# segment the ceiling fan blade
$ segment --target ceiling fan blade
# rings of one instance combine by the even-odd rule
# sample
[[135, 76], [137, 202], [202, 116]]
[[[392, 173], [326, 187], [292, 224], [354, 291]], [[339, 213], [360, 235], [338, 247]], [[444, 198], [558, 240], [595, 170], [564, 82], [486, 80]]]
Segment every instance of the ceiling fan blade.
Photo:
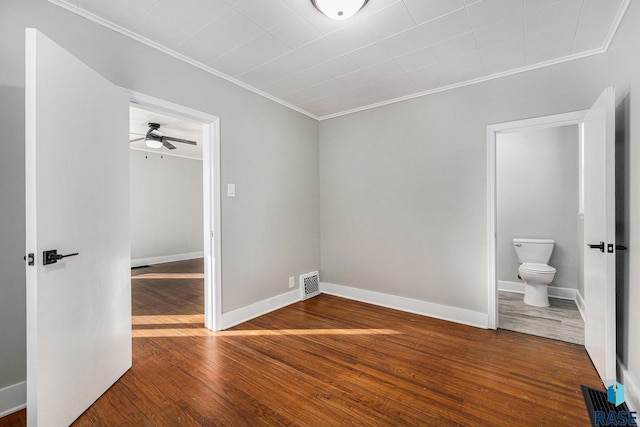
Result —
[[172, 150], [176, 149], [176, 147], [170, 143], [166, 141], [166, 139], [164, 136], [162, 139], [162, 143], [164, 147], [170, 150]]
[[198, 144], [194, 141], [178, 138], [166, 136], [163, 136], [163, 140], [168, 140], [170, 141], [183, 143], [192, 145], [196, 145]]
[[146, 137], [140, 137], [142, 138], [138, 138], [131, 140], [130, 139], [130, 143], [136, 142], [138, 141], [145, 140]]

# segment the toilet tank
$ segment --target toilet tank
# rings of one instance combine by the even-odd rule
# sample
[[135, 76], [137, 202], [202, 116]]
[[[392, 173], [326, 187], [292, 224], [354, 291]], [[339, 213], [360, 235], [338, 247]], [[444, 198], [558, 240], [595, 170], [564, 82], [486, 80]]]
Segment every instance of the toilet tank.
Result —
[[540, 239], [518, 238], [513, 238], [513, 244], [520, 263], [538, 263], [547, 264], [551, 256], [555, 242], [551, 239]]

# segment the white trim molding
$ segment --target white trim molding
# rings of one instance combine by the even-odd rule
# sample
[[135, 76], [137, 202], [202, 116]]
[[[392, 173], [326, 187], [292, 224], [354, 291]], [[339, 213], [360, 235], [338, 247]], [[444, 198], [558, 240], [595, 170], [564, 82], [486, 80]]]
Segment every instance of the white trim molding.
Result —
[[623, 19], [630, 4], [631, 0], [624, 0], [620, 6], [616, 16], [605, 41], [603, 48], [604, 52], [608, 51], [611, 43]]
[[232, 77], [198, 61], [132, 31], [124, 28], [90, 12], [81, 8], [76, 5], [64, 0], [48, 0], [52, 3], [58, 6], [82, 17], [112, 30], [157, 50], [209, 73], [256, 94], [309, 117], [318, 120], [317, 116], [283, 100]]
[[178, 254], [161, 256], [145, 258], [131, 259], [131, 267], [138, 267], [147, 265], [151, 265], [164, 263], [171, 262], [181, 261], [193, 259], [202, 258], [204, 257], [204, 251], [187, 253]]
[[368, 110], [417, 98], [428, 96], [434, 94], [489, 81], [522, 73], [588, 57], [601, 54], [607, 51], [601, 47], [563, 57], [521, 67], [514, 69], [456, 83], [421, 92], [379, 102], [318, 117], [318, 121], [322, 121], [359, 112]]
[[119, 33], [168, 55], [185, 62], [245, 89], [309, 117], [320, 121], [346, 115], [428, 95], [495, 79], [567, 62], [599, 54], [606, 52], [622, 20], [631, 0], [624, 0], [617, 13], [612, 27], [605, 40], [603, 46], [587, 51], [578, 53], [563, 57], [521, 67], [515, 69], [461, 82], [438, 88], [359, 107], [322, 116], [318, 116], [301, 108], [239, 80], [185, 55], [122, 27], [83, 9], [67, 0], [49, 0], [51, 3]]
[[[571, 300], [575, 301], [576, 297], [577, 291], [576, 289], [553, 286], [547, 286], [548, 297]], [[498, 290], [516, 293], [524, 293], [524, 283], [520, 282], [502, 281], [498, 281]]]
[[321, 292], [327, 294], [371, 304], [425, 316], [486, 329], [488, 318], [486, 313], [478, 312], [429, 302], [410, 298], [336, 284], [321, 282], [320, 287]]
[[0, 390], [0, 418], [6, 416], [23, 409], [26, 408], [26, 402], [27, 397], [26, 386], [28, 384], [24, 381], [19, 383], [5, 387]]
[[634, 411], [636, 412], [640, 411], [640, 384], [622, 362], [618, 356], [617, 359], [618, 379], [625, 388], [625, 400], [630, 411]]
[[296, 288], [283, 294], [278, 295], [255, 303], [250, 305], [226, 312], [221, 314], [220, 325], [220, 331], [250, 320], [279, 309], [294, 303], [300, 301], [300, 290]]

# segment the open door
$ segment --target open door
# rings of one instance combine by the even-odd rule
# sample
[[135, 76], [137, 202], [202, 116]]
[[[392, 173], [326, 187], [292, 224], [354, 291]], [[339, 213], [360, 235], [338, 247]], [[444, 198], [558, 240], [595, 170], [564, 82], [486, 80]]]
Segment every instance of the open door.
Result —
[[584, 127], [584, 238], [587, 245], [584, 249], [585, 323], [585, 347], [605, 386], [611, 386], [616, 381], [616, 324], [615, 271], [616, 266], [615, 215], [615, 90], [611, 87], [605, 90], [585, 116]]
[[130, 368], [132, 351], [131, 324], [129, 208], [128, 98], [122, 91], [36, 30], [26, 29], [26, 150], [27, 346], [27, 421], [29, 426], [69, 425]]

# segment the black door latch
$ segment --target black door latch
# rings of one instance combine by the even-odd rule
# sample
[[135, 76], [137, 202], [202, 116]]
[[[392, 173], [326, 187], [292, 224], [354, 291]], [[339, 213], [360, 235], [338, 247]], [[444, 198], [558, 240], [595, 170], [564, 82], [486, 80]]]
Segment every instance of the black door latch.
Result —
[[55, 250], [51, 250], [45, 251], [43, 253], [43, 261], [44, 265], [48, 265], [57, 263], [57, 261], [67, 257], [74, 256], [78, 255], [78, 252], [64, 255], [60, 254], [57, 253], [57, 249], [53, 249]]
[[[623, 251], [627, 249], [624, 245], [620, 245], [608, 244], [606, 245], [607, 253], [613, 253], [616, 251]], [[605, 243], [603, 242], [598, 243], [600, 244], [587, 244], [588, 247], [594, 249], [599, 249], [601, 252], [605, 252]]]
[[34, 253], [30, 253], [24, 256], [24, 261], [28, 261], [28, 265], [30, 266], [34, 266], [35, 264], [35, 260]]
[[587, 244], [588, 247], [592, 249], [598, 249], [602, 252], [606, 251], [605, 250], [605, 246], [604, 242], [600, 242], [599, 244]]

